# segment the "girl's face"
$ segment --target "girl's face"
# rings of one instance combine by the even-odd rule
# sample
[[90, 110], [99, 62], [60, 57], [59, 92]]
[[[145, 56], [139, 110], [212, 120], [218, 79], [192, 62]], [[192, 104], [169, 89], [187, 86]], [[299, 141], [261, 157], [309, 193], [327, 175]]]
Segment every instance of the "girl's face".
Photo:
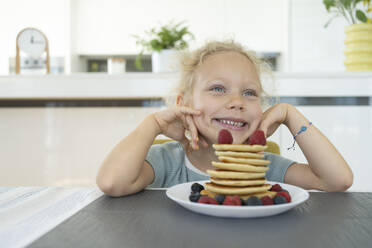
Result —
[[225, 52], [210, 56], [204, 62], [196, 71], [196, 80], [193, 87], [191, 102], [191, 107], [202, 110], [203, 114], [199, 116], [194, 116], [195, 123], [200, 134], [206, 138], [208, 143], [218, 143], [218, 134], [221, 129], [225, 129], [229, 130], [233, 137], [233, 144], [243, 144], [248, 138], [258, 127], [262, 117], [262, 111], [260, 101], [261, 88], [259, 78], [252, 62], [243, 55], [236, 52]]

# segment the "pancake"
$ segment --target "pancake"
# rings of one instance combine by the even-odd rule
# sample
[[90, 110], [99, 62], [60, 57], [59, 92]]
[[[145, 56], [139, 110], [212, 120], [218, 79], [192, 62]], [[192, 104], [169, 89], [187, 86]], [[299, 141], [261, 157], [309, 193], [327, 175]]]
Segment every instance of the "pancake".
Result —
[[246, 158], [263, 159], [264, 157], [264, 153], [260, 153], [246, 152], [242, 152], [224, 151], [215, 151], [215, 154], [218, 156], [234, 157], [237, 158]]
[[268, 148], [266, 147], [268, 146], [256, 145], [251, 145], [225, 144], [212, 144], [213, 148], [218, 151], [235, 151], [254, 152], [261, 152]]
[[[271, 191], [266, 191], [264, 192], [254, 193], [242, 195], [239, 195], [240, 198], [244, 200], [247, 200], [249, 197], [254, 196], [255, 196], [261, 199], [262, 197], [269, 196], [270, 198], [274, 198], [275, 197], [277, 192]], [[203, 190], [203, 194], [201, 195], [206, 195], [210, 197], [215, 198], [218, 194], [207, 190]], [[229, 196], [233, 196], [235, 195], [231, 195]], [[225, 196], [227, 196], [226, 194]]]
[[217, 168], [226, 170], [244, 172], [266, 172], [269, 168], [266, 166], [258, 166], [243, 164], [232, 163], [228, 163], [218, 162], [212, 161], [212, 165]]
[[246, 186], [261, 185], [265, 184], [267, 180], [263, 178], [263, 179], [244, 180], [238, 179], [233, 179], [225, 180], [227, 179], [210, 178], [210, 181], [215, 184], [219, 185], [232, 186]]
[[231, 186], [222, 186], [207, 182], [206, 184], [205, 182], [205, 189], [214, 193], [220, 194], [231, 195], [243, 195], [268, 191], [272, 187], [270, 184], [266, 184], [257, 186], [235, 187]]
[[269, 160], [257, 159], [237, 158], [224, 156], [219, 156], [218, 159], [223, 162], [233, 163], [237, 163], [253, 165], [266, 165], [270, 164], [270, 162]]
[[259, 172], [261, 173], [253, 172], [238, 172], [234, 171], [216, 170], [207, 170], [207, 172], [210, 176], [214, 178], [227, 179], [260, 179], [265, 177], [265, 173]]
[[256, 196], [261, 199], [262, 197], [269, 196], [270, 198], [274, 198], [276, 196], [277, 192], [271, 191], [267, 191], [265, 192], [255, 193], [244, 195], [239, 195], [240, 198], [244, 200], [248, 200], [247, 199], [252, 196]]

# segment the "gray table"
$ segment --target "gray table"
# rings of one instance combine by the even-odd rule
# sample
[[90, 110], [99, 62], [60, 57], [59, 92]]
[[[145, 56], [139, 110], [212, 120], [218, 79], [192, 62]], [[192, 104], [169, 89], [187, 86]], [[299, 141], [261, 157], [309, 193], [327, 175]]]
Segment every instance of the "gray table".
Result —
[[242, 247], [328, 247], [372, 247], [372, 193], [318, 193], [312, 192], [308, 201], [289, 211], [279, 215], [264, 218], [244, 219], [222, 218], [202, 215], [187, 210], [167, 198], [164, 191], [146, 191], [123, 198], [113, 198], [106, 196], [102, 196], [43, 236], [29, 246], [34, 247], [128, 247], [132, 248], [143, 247]]

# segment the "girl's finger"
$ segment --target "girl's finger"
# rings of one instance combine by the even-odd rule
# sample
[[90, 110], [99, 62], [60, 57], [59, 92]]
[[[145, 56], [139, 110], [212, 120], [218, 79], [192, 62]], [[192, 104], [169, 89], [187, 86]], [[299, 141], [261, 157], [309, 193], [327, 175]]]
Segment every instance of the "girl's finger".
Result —
[[266, 123], [262, 121], [259, 126], [258, 129], [258, 130], [262, 130], [264, 133], [266, 138], [267, 136], [267, 128]]
[[180, 112], [184, 114], [198, 115], [202, 113], [201, 112], [200, 110], [196, 110], [189, 107], [183, 106], [181, 107], [180, 108]]
[[191, 133], [192, 139], [192, 147], [197, 150], [199, 149], [198, 144], [198, 134], [197, 129], [194, 123], [192, 116], [188, 115], [186, 115], [186, 119], [187, 125]]
[[203, 146], [203, 147], [207, 148], [208, 147], [208, 143], [206, 142], [205, 138], [200, 135], [199, 136], [199, 141]]
[[265, 135], [265, 137], [268, 137], [268, 129], [275, 121], [274, 117], [270, 113], [270, 111], [267, 111], [263, 114], [261, 122], [258, 129], [263, 131]]

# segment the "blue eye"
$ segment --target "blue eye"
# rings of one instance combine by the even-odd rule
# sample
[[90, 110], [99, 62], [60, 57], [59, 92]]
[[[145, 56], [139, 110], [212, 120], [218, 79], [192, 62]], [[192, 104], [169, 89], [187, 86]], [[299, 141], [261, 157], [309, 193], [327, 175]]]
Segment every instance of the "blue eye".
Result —
[[244, 92], [243, 95], [246, 96], [256, 96], [256, 92], [252, 90], [248, 90]]
[[210, 88], [212, 89], [210, 90], [218, 93], [224, 93], [225, 92], [224, 88], [218, 86], [214, 86], [216, 87]]

